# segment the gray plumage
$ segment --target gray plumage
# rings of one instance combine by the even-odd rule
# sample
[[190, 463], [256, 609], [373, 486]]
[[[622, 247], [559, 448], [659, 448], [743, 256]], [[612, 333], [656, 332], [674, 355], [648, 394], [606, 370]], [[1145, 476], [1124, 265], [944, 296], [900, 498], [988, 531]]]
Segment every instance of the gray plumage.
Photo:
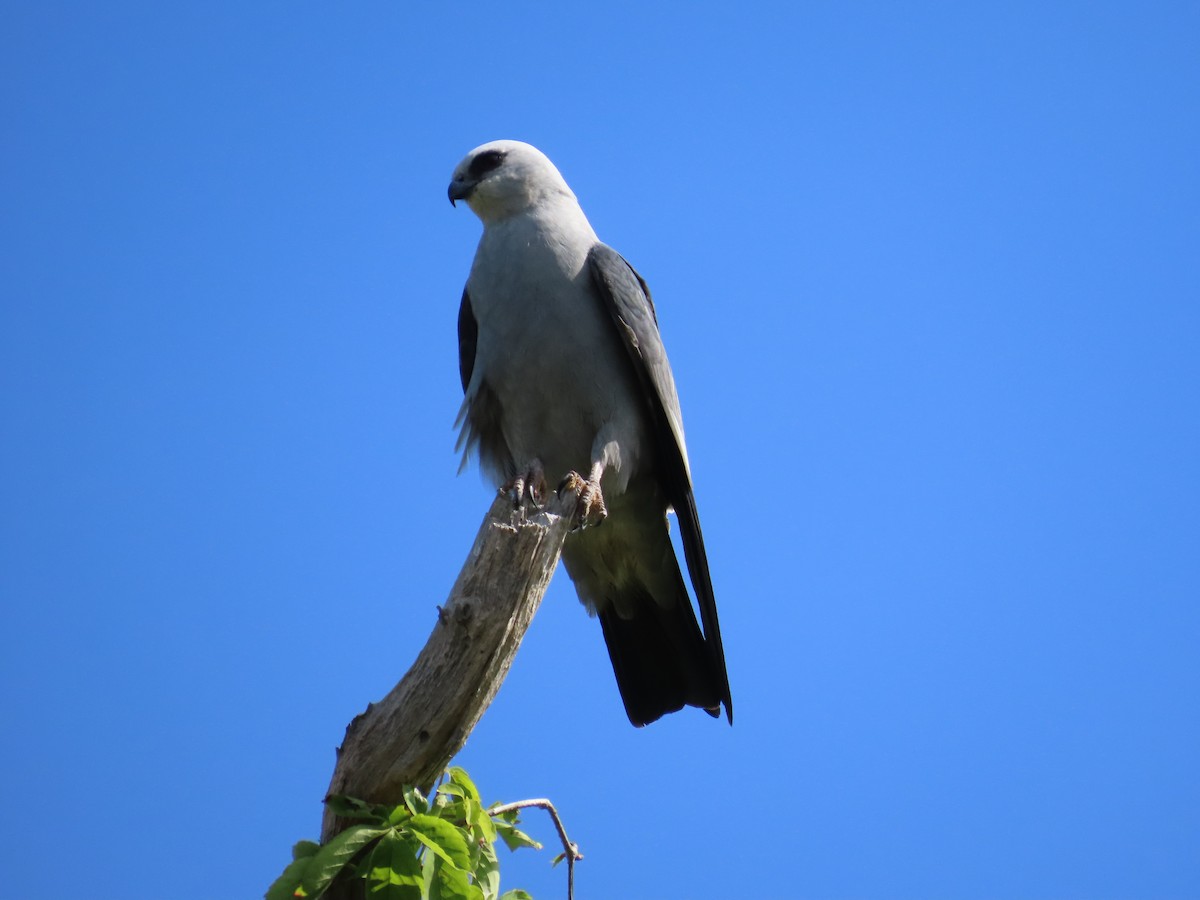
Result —
[[[722, 703], [731, 722], [732, 709], [713, 591], [693, 494], [678, 398], [647, 285], [619, 254], [600, 243], [565, 181], [550, 161], [530, 144], [499, 140], [474, 149], [456, 168], [448, 191], [451, 202], [465, 199], [484, 225], [459, 312], [460, 374], [464, 391], [460, 443], [465, 456], [476, 450], [484, 470], [495, 483], [525, 493], [544, 472], [556, 480], [571, 471], [584, 472], [600, 509], [608, 512], [602, 523], [574, 531], [564, 544], [563, 559], [583, 604], [599, 617], [627, 714], [639, 727], [688, 704], [717, 714]], [[700, 630], [669, 538], [666, 512], [674, 508], [704, 628]]]

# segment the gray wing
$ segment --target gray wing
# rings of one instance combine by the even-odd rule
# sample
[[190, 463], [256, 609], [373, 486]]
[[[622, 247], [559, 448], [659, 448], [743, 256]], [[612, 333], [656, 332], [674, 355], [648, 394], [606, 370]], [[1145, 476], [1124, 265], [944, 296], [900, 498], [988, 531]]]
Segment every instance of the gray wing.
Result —
[[732, 722], [732, 707], [714, 594], [693, 491], [683, 435], [681, 412], [672, 374], [658, 329], [656, 315], [648, 287], [639, 274], [612, 248], [598, 243], [589, 253], [588, 266], [591, 279], [609, 311], [635, 370], [653, 423], [653, 435], [658, 478], [679, 520], [685, 556], [699, 608], [705, 637], [719, 672], [728, 717]]

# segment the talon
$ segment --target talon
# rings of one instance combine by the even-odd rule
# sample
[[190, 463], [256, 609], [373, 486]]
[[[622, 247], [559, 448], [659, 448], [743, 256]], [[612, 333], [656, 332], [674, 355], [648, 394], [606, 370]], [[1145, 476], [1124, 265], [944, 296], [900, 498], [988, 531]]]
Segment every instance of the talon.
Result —
[[565, 492], [569, 491], [575, 493], [577, 497], [580, 495], [583, 487], [586, 483], [577, 472], [571, 471], [561, 481], [555, 491], [556, 495], [560, 496]]
[[530, 473], [527, 485], [527, 495], [530, 502], [534, 508], [539, 510], [543, 508], [545, 502], [547, 487], [544, 475], [541, 471]]
[[543, 505], [543, 499], [545, 495], [546, 483], [543, 468], [539, 460], [533, 460], [523, 472], [501, 487], [501, 492], [507, 496], [512, 502], [514, 510], [524, 513], [526, 505], [531, 506], [536, 510], [540, 510]]
[[526, 484], [524, 476], [517, 476], [512, 481], [507, 491], [514, 508], [520, 508], [523, 504], [525, 490]]
[[561, 482], [556, 493], [560, 495], [565, 491], [573, 492], [578, 500], [575, 511], [573, 531], [601, 524], [608, 514], [601, 490], [598, 477], [594, 480], [585, 480], [579, 473], [572, 471]]
[[587, 482], [580, 498], [581, 514], [582, 523], [585, 527], [589, 525], [599, 525], [607, 516], [607, 510], [600, 487], [598, 483]]

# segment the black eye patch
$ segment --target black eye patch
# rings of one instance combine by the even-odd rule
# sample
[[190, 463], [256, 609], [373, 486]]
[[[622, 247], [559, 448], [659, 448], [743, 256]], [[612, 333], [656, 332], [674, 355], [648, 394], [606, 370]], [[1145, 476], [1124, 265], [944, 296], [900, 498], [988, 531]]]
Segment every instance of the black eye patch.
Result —
[[506, 155], [505, 151], [493, 149], [479, 153], [470, 163], [468, 174], [471, 178], [477, 180], [498, 167], [503, 161]]

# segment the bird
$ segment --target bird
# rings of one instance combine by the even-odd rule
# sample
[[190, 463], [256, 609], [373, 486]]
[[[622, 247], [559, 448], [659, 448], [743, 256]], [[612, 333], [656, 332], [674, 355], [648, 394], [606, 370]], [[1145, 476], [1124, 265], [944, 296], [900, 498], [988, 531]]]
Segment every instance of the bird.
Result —
[[[599, 619], [626, 715], [637, 728], [691, 705], [732, 722], [732, 702], [713, 589], [694, 493], [677, 391], [658, 327], [657, 314], [646, 281], [620, 254], [599, 240], [571, 189], [550, 159], [529, 143], [499, 139], [474, 148], [456, 166], [447, 192], [452, 205], [464, 200], [484, 227], [461, 299], [458, 318], [459, 372], [464, 395], [457, 422], [463, 469], [476, 454], [485, 475], [521, 509], [545, 499], [548, 473], [579, 494], [578, 523], [565, 538], [561, 556], [583, 606]], [[674, 510], [703, 628], [698, 621], [669, 534], [668, 512]]]

